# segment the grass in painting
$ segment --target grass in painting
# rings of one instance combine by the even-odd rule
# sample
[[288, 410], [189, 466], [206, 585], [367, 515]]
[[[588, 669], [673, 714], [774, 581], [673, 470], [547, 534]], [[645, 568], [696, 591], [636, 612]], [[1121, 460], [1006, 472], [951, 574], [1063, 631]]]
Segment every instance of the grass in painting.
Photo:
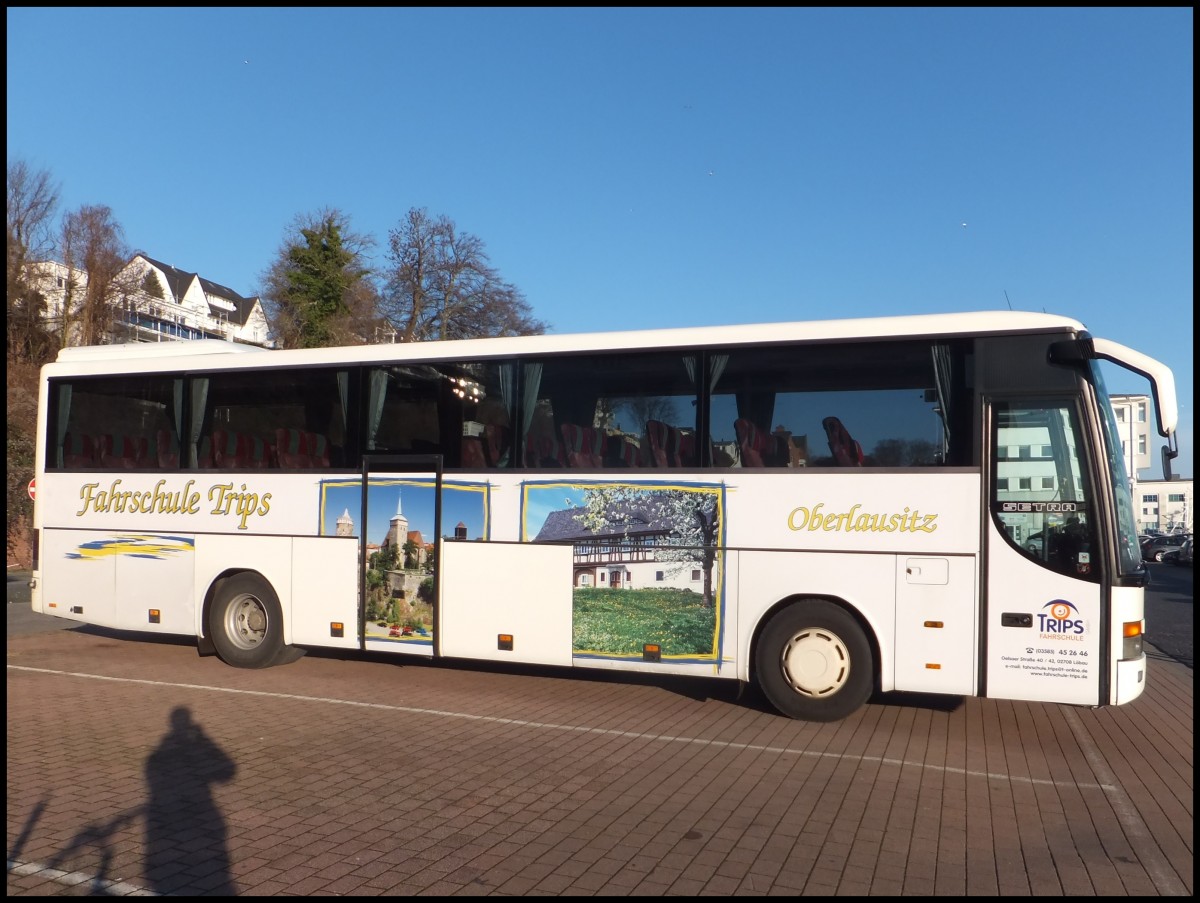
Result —
[[574, 612], [573, 645], [576, 650], [620, 654], [640, 654], [645, 643], [660, 643], [664, 655], [712, 654], [713, 650], [716, 612], [705, 603], [702, 595], [688, 590], [670, 589], [613, 589], [585, 587], [574, 589]]

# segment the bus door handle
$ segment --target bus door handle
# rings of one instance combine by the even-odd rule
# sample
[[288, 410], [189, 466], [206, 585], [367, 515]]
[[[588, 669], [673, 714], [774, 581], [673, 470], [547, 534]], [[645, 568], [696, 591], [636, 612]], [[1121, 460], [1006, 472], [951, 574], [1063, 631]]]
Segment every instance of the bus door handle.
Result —
[[1011, 627], [1030, 628], [1033, 624], [1032, 614], [1026, 613], [1002, 613], [1001, 620], [1002, 627]]

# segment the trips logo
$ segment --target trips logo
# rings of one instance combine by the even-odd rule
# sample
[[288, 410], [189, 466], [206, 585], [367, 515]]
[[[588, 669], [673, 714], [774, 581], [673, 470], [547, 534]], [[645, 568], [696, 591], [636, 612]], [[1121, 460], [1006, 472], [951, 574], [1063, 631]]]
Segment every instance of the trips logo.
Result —
[[1075, 605], [1066, 600], [1057, 599], [1048, 602], [1038, 614], [1039, 630], [1044, 636], [1074, 641], [1082, 641], [1082, 636], [1086, 630], [1086, 623]]

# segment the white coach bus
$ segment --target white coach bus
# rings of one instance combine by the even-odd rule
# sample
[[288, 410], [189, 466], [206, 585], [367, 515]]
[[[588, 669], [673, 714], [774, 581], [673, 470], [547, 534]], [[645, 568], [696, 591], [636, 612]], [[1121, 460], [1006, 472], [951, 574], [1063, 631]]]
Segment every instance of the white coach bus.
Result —
[[212, 341], [67, 349], [42, 372], [36, 476], [33, 610], [110, 628], [196, 636], [200, 649], [240, 668], [287, 662], [313, 646], [416, 656], [638, 671], [756, 682], [779, 712], [801, 719], [834, 720], [852, 713], [876, 692], [911, 691], [1101, 706], [1129, 702], [1145, 689], [1144, 580], [1124, 460], [1098, 361], [1108, 360], [1149, 378], [1169, 460], [1177, 417], [1173, 376], [1165, 366], [1129, 348], [1091, 336], [1076, 320], [1042, 313], [975, 313], [272, 351]]

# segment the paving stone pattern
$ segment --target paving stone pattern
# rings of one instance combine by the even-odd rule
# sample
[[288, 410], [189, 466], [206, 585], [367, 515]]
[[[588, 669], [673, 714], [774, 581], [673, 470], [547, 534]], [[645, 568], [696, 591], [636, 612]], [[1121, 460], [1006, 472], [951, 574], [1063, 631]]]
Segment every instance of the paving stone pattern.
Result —
[[1180, 663], [1155, 655], [1146, 694], [1129, 706], [1097, 710], [993, 700], [905, 696], [882, 697], [840, 724], [792, 722], [727, 683], [418, 663], [321, 653], [264, 672], [232, 669], [183, 642], [83, 628], [9, 637], [7, 703], [8, 895], [39, 895], [854, 895], [1192, 895], [1192, 671]]

